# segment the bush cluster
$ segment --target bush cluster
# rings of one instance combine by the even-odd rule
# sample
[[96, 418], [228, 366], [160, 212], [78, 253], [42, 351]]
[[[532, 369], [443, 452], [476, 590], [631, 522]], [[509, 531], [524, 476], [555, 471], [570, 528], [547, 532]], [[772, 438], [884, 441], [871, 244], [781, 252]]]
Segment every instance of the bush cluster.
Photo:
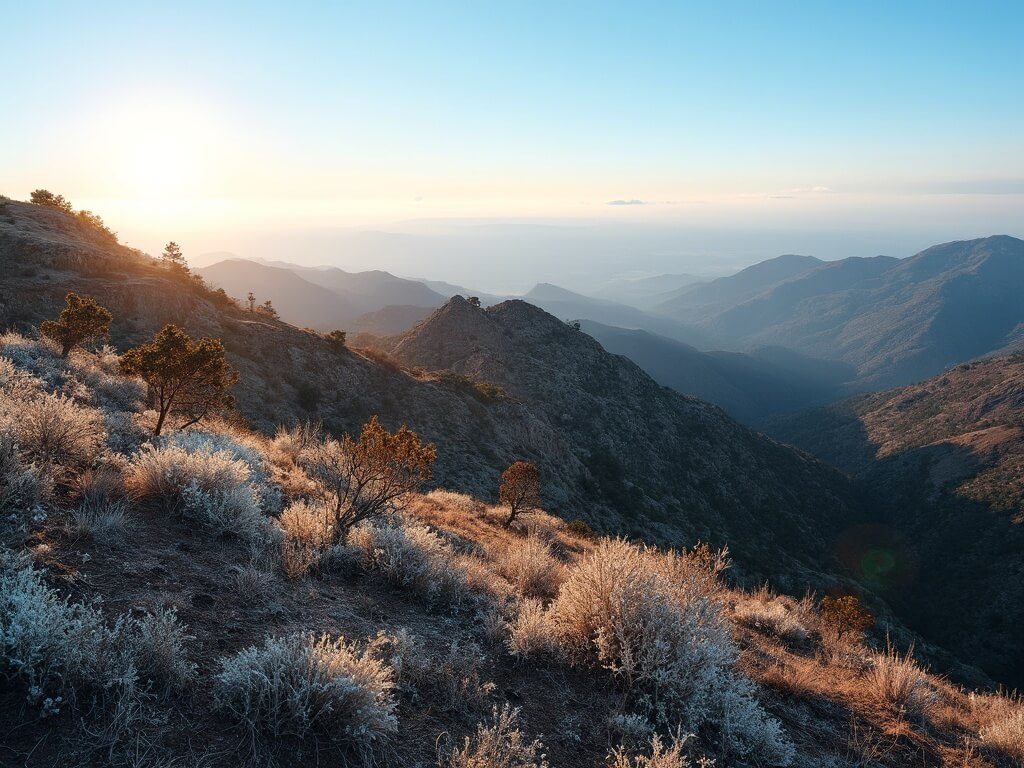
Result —
[[395, 710], [393, 670], [365, 649], [340, 637], [332, 638], [327, 635], [294, 634], [284, 637], [270, 637], [260, 646], [250, 647], [222, 660], [214, 688], [215, 704], [258, 738], [304, 737], [314, 733], [326, 736], [365, 759], [394, 736], [398, 726]]

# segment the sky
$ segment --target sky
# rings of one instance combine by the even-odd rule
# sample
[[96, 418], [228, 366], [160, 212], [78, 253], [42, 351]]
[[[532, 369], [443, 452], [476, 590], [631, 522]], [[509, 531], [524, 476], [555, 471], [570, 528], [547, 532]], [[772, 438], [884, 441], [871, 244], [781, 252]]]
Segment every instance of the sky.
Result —
[[4, 4], [4, 107], [0, 121], [0, 193], [20, 199], [42, 186], [100, 214], [128, 243], [154, 253], [175, 238], [195, 265], [220, 252], [356, 269], [378, 268], [498, 290], [523, 289], [540, 280], [583, 286], [612, 275], [687, 272], [720, 274], [787, 251], [832, 258], [882, 253], [904, 257], [937, 242], [1002, 233], [1024, 236], [1024, 62], [1019, 41], [1024, 2], [955, 2], [572, 2], [174, 3], [46, 2]]

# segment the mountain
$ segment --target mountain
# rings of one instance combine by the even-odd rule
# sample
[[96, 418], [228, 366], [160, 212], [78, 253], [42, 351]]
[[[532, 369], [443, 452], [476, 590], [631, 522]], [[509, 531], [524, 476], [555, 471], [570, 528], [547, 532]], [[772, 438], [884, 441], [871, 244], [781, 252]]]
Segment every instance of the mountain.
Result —
[[785, 350], [757, 350], [750, 354], [726, 352], [702, 352], [691, 346], [641, 330], [628, 330], [583, 320], [581, 329], [597, 340], [607, 351], [629, 358], [660, 384], [719, 405], [734, 418], [747, 424], [756, 424], [763, 418], [828, 402], [842, 395], [842, 385], [854, 375], [852, 367], [826, 361], [816, 361]]
[[662, 314], [681, 315], [696, 307], [732, 305], [744, 302], [783, 282], [808, 273], [821, 266], [823, 262], [815, 257], [795, 255], [783, 255], [748, 267], [733, 275], [720, 278], [707, 283], [700, 283], [684, 286], [671, 292], [657, 308]]
[[342, 300], [336, 292], [306, 280], [288, 269], [270, 266], [243, 259], [234, 259], [217, 263], [195, 270], [213, 286], [222, 288], [231, 296], [244, 302], [250, 290], [255, 296], [258, 304], [270, 299], [280, 315], [295, 325], [325, 330], [348, 327], [353, 324], [360, 313]]
[[921, 630], [961, 655], [978, 660], [991, 674], [1014, 685], [1024, 684], [1024, 662], [1019, 651], [1024, 645], [1024, 356], [1018, 355], [959, 365], [918, 384], [858, 397], [819, 409], [773, 420], [768, 428], [772, 434], [802, 447], [854, 476], [861, 484], [875, 511], [861, 545], [887, 559], [882, 572], [864, 574]]
[[330, 289], [353, 303], [363, 312], [374, 311], [388, 305], [403, 305], [427, 307], [437, 307], [444, 303], [446, 297], [432, 290], [420, 282], [397, 277], [387, 272], [376, 270], [352, 273], [334, 267], [319, 267], [315, 268], [293, 267], [293, 271], [305, 280]]
[[587, 296], [547, 283], [539, 283], [521, 298], [565, 320], [589, 320], [601, 324], [625, 328], [645, 330], [699, 347], [714, 346], [712, 334], [694, 327], [689, 327], [672, 319], [648, 313], [631, 306]]
[[707, 282], [710, 278], [687, 274], [664, 274], [660, 275], [640, 278], [620, 278], [612, 280], [590, 292], [594, 297], [609, 300], [647, 310], [664, 301], [668, 294], [693, 284]]
[[518, 458], [533, 460], [542, 472], [546, 507], [567, 518], [581, 517], [602, 530], [641, 533], [663, 543], [730, 542], [740, 578], [773, 578], [779, 585], [829, 582], [833, 569], [828, 534], [856, 512], [844, 478], [835, 471], [736, 423], [717, 407], [663, 388], [631, 362], [606, 352], [596, 341], [542, 310], [517, 299], [483, 310], [457, 296], [393, 343], [395, 358], [337, 348], [319, 335], [220, 302], [215, 294], [193, 279], [176, 275], [133, 250], [94, 241], [91, 231], [55, 211], [12, 201], [6, 207], [15, 224], [0, 223], [0, 268], [11, 277], [0, 284], [0, 321], [34, 325], [56, 314], [68, 289], [95, 297], [115, 315], [110, 341], [120, 348], [143, 341], [166, 322], [175, 322], [192, 334], [221, 338], [242, 380], [235, 393], [240, 414], [257, 429], [272, 432], [276, 426], [317, 418], [332, 432], [355, 432], [375, 413], [391, 428], [403, 422], [440, 447], [433, 481], [446, 488], [493, 498], [501, 471]]
[[[777, 344], [811, 356], [837, 360], [856, 366], [859, 387], [876, 389], [932, 376], [947, 366], [1002, 350], [1020, 341], [1020, 329], [1024, 319], [1024, 293], [1016, 289], [1024, 280], [1024, 242], [1006, 235], [937, 245], [908, 259], [852, 258], [830, 263], [792, 262], [811, 269], [771, 284], [762, 281], [756, 292], [727, 290], [719, 280], [680, 294], [660, 307], [670, 316], [708, 330], [742, 348]], [[774, 268], [770, 279], [779, 277]], [[777, 267], [776, 260], [764, 264]]]
[[335, 268], [308, 268], [281, 262], [262, 262], [240, 259], [230, 259], [195, 270], [213, 285], [222, 288], [234, 297], [244, 299], [250, 291], [256, 293], [258, 303], [270, 298], [281, 316], [291, 323], [324, 331], [337, 328], [358, 331], [395, 333], [408, 327], [400, 324], [400, 318], [413, 316], [417, 312], [392, 310], [380, 316], [374, 315], [387, 307], [398, 306], [432, 308], [443, 304], [444, 298], [421, 283], [403, 279], [381, 271], [351, 273]]

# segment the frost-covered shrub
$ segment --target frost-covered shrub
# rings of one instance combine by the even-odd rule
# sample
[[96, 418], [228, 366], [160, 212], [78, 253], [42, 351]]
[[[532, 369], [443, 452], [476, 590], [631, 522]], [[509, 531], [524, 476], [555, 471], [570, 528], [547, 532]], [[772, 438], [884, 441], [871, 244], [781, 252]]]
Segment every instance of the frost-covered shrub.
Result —
[[393, 672], [389, 666], [374, 657], [366, 650], [341, 638], [296, 634], [281, 638], [269, 638], [259, 647], [253, 646], [221, 661], [221, 670], [215, 679], [214, 694], [216, 706], [230, 715], [243, 727], [259, 738], [305, 737], [316, 732], [335, 739], [343, 746], [364, 757], [385, 744], [397, 730], [396, 703], [392, 693], [394, 687]]
[[175, 610], [165, 608], [147, 614], [137, 621], [137, 641], [136, 662], [140, 678], [150, 680], [169, 689], [181, 691], [197, 678], [197, 665], [188, 660], [186, 644], [194, 638], [185, 634], [188, 628], [180, 623]]
[[88, 466], [96, 457], [102, 445], [106, 435], [101, 413], [95, 409], [82, 407], [65, 395], [43, 394], [18, 404], [16, 417], [13, 421], [13, 427], [17, 436], [20, 450], [29, 460], [70, 471]]
[[126, 486], [136, 498], [155, 498], [166, 508], [200, 523], [218, 533], [229, 533], [250, 540], [270, 540], [274, 538], [272, 527], [261, 508], [269, 496], [272, 505], [277, 503], [277, 492], [267, 484], [260, 459], [256, 453], [225, 436], [200, 433], [184, 433], [175, 435], [158, 446], [147, 445], [130, 460], [126, 474]]
[[68, 700], [90, 695], [112, 701], [124, 696], [135, 697], [148, 686], [176, 686], [192, 668], [185, 654], [185, 629], [172, 613], [163, 612], [138, 619], [126, 614], [109, 623], [97, 606], [73, 603], [47, 586], [39, 572], [6, 556], [0, 564], [0, 671], [5, 677], [21, 679], [26, 685], [30, 702], [60, 696]]
[[620, 681], [634, 702], [662, 724], [673, 726], [681, 722], [685, 729], [696, 731], [708, 723], [720, 733], [722, 751], [758, 756], [782, 766], [792, 761], [793, 749], [776, 722], [767, 716], [754, 698], [753, 685], [733, 670], [738, 653], [718, 598], [713, 568], [679, 554], [662, 555], [621, 540], [604, 540], [572, 569], [550, 609], [562, 645], [576, 660], [594, 659]]
[[554, 652], [558, 650], [559, 645], [557, 632], [550, 615], [538, 600], [527, 598], [520, 602], [516, 616], [508, 628], [507, 648], [513, 656], [521, 657]]
[[39, 501], [45, 490], [42, 481], [34, 467], [25, 464], [20, 457], [15, 436], [9, 432], [0, 429], [0, 529], [17, 526], [24, 521], [28, 513]]
[[528, 597], [544, 598], [553, 596], [564, 578], [564, 568], [554, 557], [549, 543], [534, 534], [523, 539], [515, 541], [512, 545], [497, 553], [496, 562], [498, 572], [512, 583], [519, 594]]
[[475, 735], [466, 738], [462, 746], [443, 756], [440, 762], [441, 768], [547, 768], [546, 756], [543, 751], [544, 747], [539, 739], [531, 740], [520, 729], [520, 709], [512, 709], [505, 705], [501, 710], [494, 708], [490, 724], [478, 724]]
[[488, 702], [496, 686], [483, 678], [483, 651], [476, 643], [455, 639], [439, 654], [431, 653], [420, 638], [403, 628], [393, 633], [379, 632], [369, 647], [371, 653], [394, 669], [396, 681], [403, 692], [415, 700], [424, 699], [434, 706], [467, 714], [482, 709]]
[[9, 400], [18, 402], [28, 400], [42, 392], [42, 381], [29, 373], [18, 368], [10, 358], [0, 357], [0, 393]]
[[27, 372], [45, 384], [48, 389], [58, 388], [64, 383], [66, 375], [66, 364], [60, 357], [59, 351], [53, 343], [43, 340], [34, 340], [14, 332], [0, 333], [0, 355], [9, 359], [17, 369]]
[[451, 547], [438, 535], [423, 525], [398, 521], [379, 524], [368, 524], [352, 529], [349, 543], [362, 549], [364, 566], [382, 574], [393, 585], [408, 589], [427, 601], [433, 603], [443, 603], [457, 608], [472, 598], [465, 571], [461, 568]]

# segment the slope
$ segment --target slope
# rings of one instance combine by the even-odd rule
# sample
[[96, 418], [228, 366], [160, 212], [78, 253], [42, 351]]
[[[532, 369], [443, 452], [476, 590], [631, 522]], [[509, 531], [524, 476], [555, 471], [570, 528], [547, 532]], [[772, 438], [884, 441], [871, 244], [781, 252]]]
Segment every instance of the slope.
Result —
[[885, 573], [865, 574], [918, 628], [1001, 679], [1020, 686], [1024, 681], [1020, 650], [1024, 645], [1024, 357], [1013, 356], [960, 365], [919, 384], [859, 397], [818, 410], [772, 421], [770, 432], [803, 447], [855, 476], [874, 494], [877, 526], [867, 533], [866, 546], [897, 554]]
[[781, 352], [766, 350], [753, 354], [722, 352], [702, 352], [691, 346], [641, 330], [629, 330], [583, 320], [581, 329], [597, 340], [608, 352], [628, 357], [660, 384], [719, 405], [734, 418], [744, 423], [754, 424], [771, 415], [802, 409], [834, 400], [840, 395], [842, 384], [853, 375], [853, 370], [845, 366], [806, 359], [794, 352], [776, 361]]

